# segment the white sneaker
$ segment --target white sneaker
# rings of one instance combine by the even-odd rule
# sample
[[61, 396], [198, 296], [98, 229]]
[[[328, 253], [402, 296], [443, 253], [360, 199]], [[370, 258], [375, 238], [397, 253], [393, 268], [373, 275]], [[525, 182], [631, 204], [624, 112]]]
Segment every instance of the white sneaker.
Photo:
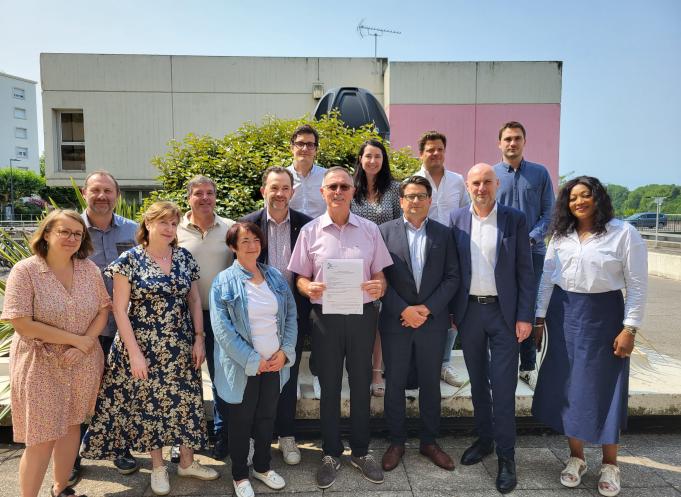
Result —
[[151, 488], [154, 494], [159, 495], [166, 495], [170, 493], [169, 475], [167, 469], [164, 464], [163, 466], [152, 468], [151, 477]]
[[620, 471], [617, 465], [603, 464], [600, 470], [600, 476], [598, 484], [598, 490], [601, 495], [608, 497], [613, 497], [618, 495], [621, 489], [620, 482]]
[[460, 387], [464, 385], [467, 380], [459, 375], [451, 364], [445, 364], [441, 369], [441, 379], [448, 384], [456, 387]]
[[317, 376], [313, 376], [313, 384], [314, 398], [317, 399], [321, 399], [321, 388], [318, 377]]
[[202, 480], [214, 480], [219, 477], [219, 473], [215, 469], [211, 468], [201, 465], [198, 461], [194, 460], [191, 465], [186, 468], [182, 468], [179, 464], [177, 467], [177, 472], [178, 476], [187, 477], [191, 477], [196, 478]]
[[237, 482], [233, 481], [233, 485], [235, 490], [236, 497], [254, 497], [254, 492], [250, 481], [246, 479], [237, 484]]
[[296, 444], [295, 438], [292, 436], [287, 437], [279, 437], [279, 448], [283, 455], [284, 462], [289, 465], [298, 465], [301, 461], [301, 454]]
[[254, 447], [254, 439], [250, 437], [249, 442], [249, 449], [247, 457], [247, 463], [248, 467], [253, 465]]
[[525, 383], [534, 391], [536, 387], [538, 375], [536, 368], [535, 369], [528, 371], [519, 370], [519, 379]]
[[265, 473], [260, 473], [254, 470], [253, 473], [253, 477], [261, 481], [270, 488], [276, 490], [283, 489], [286, 483], [284, 479], [278, 474], [274, 470], [270, 470]]

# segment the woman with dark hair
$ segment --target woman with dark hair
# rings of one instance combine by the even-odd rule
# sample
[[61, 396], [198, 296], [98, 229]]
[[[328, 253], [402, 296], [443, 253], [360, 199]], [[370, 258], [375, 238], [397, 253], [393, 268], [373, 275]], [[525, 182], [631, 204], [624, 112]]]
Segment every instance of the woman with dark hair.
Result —
[[295, 362], [297, 335], [297, 319], [295, 300], [286, 280], [276, 268], [258, 262], [264, 238], [261, 229], [253, 222], [237, 222], [227, 231], [226, 242], [235, 255], [234, 264], [214, 278], [210, 293], [210, 311], [215, 341], [215, 387], [219, 396], [230, 407], [220, 414], [228, 419], [228, 441], [232, 467], [233, 486], [237, 497], [253, 497], [254, 493], [250, 482], [247, 460], [250, 436], [254, 437], [253, 476], [277, 491], [285, 486], [285, 480], [270, 468], [270, 449], [279, 396], [290, 375], [289, 369]]
[[602, 461], [598, 490], [602, 496], [615, 496], [621, 491], [617, 455], [620, 430], [626, 426], [628, 394], [629, 358], [633, 350], [636, 332], [642, 321], [647, 289], [647, 249], [642, 237], [630, 224], [614, 218], [611, 201], [604, 187], [595, 177], [581, 176], [567, 182], [558, 194], [551, 230], [553, 236], [548, 246], [538, 298], [535, 324], [538, 347], [541, 343], [541, 332], [546, 324], [548, 343], [547, 353], [540, 370], [532, 408], [533, 415], [543, 423], [568, 437], [570, 456], [560, 476], [561, 483], [569, 488], [578, 486], [587, 468], [584, 456], [584, 442], [602, 445]]
[[129, 448], [138, 452], [149, 452], [152, 461], [151, 489], [157, 496], [170, 493], [169, 477], [162, 455], [163, 446], [180, 446], [180, 461], [176, 469], [179, 476], [208, 480], [216, 479], [219, 475], [214, 469], [201, 465], [194, 458], [194, 452], [208, 446], [200, 369], [205, 356], [202, 310], [198, 287], [199, 268], [189, 251], [177, 246], [176, 231], [182, 214], [173, 202], [157, 201], [150, 206], [144, 214], [136, 235], [139, 245], [125, 252], [107, 267], [104, 273], [113, 278], [113, 311], [118, 330], [111, 349], [95, 412], [83, 440], [82, 457], [94, 459], [117, 459]]
[[[360, 147], [355, 166], [354, 176], [355, 194], [351, 204], [351, 212], [369, 220], [379, 225], [398, 218], [402, 216], [402, 211], [400, 206], [399, 183], [393, 180], [390, 170], [389, 159], [386, 149], [382, 142], [376, 139], [371, 139], [364, 142]], [[382, 354], [380, 334], [376, 333], [372, 359], [372, 374], [371, 391], [374, 396], [381, 397], [385, 396], [385, 385], [382, 375]]]
[[110, 301], [99, 268], [87, 258], [93, 249], [88, 231], [80, 215], [75, 211], [57, 209], [46, 215], [29, 243], [33, 256], [18, 262], [12, 269], [6, 283], [4, 306], [0, 319], [11, 322], [16, 332], [13, 336], [10, 352], [11, 409], [14, 442], [26, 444], [19, 466], [20, 496], [37, 497], [51, 458], [54, 482], [49, 492], [53, 496], [65, 497], [76, 494], [67, 482], [77, 454], [80, 441], [80, 426], [93, 411], [104, 364], [104, 357], [97, 338], [107, 323]]

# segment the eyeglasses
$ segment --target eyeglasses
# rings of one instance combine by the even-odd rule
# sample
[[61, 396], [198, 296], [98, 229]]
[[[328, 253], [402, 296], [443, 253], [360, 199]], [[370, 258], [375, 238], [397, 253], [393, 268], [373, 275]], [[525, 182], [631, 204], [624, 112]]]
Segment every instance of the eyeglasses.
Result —
[[73, 232], [69, 230], [65, 230], [59, 229], [60, 230], [55, 230], [55, 234], [61, 239], [65, 239], [67, 240], [73, 237], [74, 241], [81, 241], [84, 235], [83, 232]]
[[352, 188], [354, 186], [343, 183], [333, 183], [335, 184], [325, 185], [324, 184], [324, 188], [334, 192], [339, 191], [346, 192]]
[[317, 148], [317, 143], [313, 142], [309, 142], [297, 141], [292, 144], [296, 147], [296, 148], [302, 150], [302, 149], [306, 149], [313, 150]]
[[417, 200], [417, 199], [421, 201], [425, 200], [429, 197], [427, 193], [420, 193], [416, 194], [407, 194], [402, 197], [408, 200], [408, 201], [413, 202]]

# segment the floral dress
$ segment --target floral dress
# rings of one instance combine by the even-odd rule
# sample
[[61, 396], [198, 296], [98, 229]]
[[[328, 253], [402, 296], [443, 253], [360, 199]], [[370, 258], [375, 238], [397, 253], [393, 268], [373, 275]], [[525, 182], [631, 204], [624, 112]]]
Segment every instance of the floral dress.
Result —
[[119, 334], [114, 338], [95, 411], [81, 448], [81, 456], [93, 459], [114, 459], [125, 454], [126, 447], [141, 453], [172, 445], [182, 445], [197, 450], [205, 449], [208, 444], [202, 393], [201, 372], [194, 369], [192, 362], [193, 329], [188, 304], [188, 294], [192, 281], [199, 279], [199, 269], [194, 259], [185, 248], [173, 247], [170, 275], [166, 275], [140, 245], [124, 253], [105, 270], [105, 275], [121, 274], [127, 277], [131, 285], [129, 317], [136, 340], [148, 363], [148, 380], [143, 380], [132, 377], [128, 354]]
[[369, 220], [379, 225], [402, 216], [402, 211], [400, 206], [399, 187], [399, 183], [393, 181], [382, 196], [379, 202], [370, 202], [366, 199], [359, 203], [354, 197], [351, 203], [351, 212], [359, 216]]

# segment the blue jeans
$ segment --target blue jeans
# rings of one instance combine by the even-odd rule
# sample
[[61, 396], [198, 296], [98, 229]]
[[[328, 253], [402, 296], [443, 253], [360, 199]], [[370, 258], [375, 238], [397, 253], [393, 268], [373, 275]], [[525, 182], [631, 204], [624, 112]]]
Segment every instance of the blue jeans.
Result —
[[[520, 344], [520, 370], [525, 371], [530, 371], [535, 369], [536, 365], [536, 349], [533, 332], [532, 334]], [[532, 252], [532, 259], [533, 267], [535, 278], [535, 299], [533, 303], [533, 314], [536, 304], [536, 298], [538, 291], [542, 273], [545, 255]]]
[[221, 412], [227, 412], [228, 406], [218, 395], [213, 382], [214, 376], [214, 340], [213, 331], [210, 318], [210, 314], [208, 310], [203, 310], [203, 316], [205, 339], [206, 359], [212, 386], [212, 391], [214, 403], [213, 410], [213, 424], [214, 428], [213, 432], [216, 437], [221, 437], [226, 438], [228, 432], [226, 424], [227, 420], [221, 416]]

